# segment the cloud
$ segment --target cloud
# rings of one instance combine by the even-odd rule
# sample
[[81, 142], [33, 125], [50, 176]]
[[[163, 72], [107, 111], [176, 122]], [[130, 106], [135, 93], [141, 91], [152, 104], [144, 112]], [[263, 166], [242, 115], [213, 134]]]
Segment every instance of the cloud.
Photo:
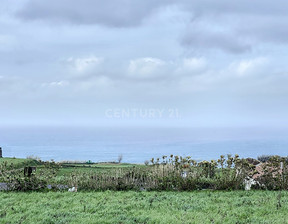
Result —
[[167, 63], [164, 61], [160, 59], [156, 58], [152, 58], [146, 57], [148, 58], [142, 58], [131, 60], [128, 67], [128, 73], [129, 77], [131, 77], [139, 79], [143, 79], [150, 78], [154, 79], [160, 76], [160, 77], [163, 76], [166, 70]]
[[69, 81], [63, 80], [62, 81], [58, 81], [42, 83], [41, 86], [44, 87], [61, 87], [68, 86], [70, 84]]
[[104, 1], [98, 0], [84, 0], [80, 1], [72, 0], [51, 0], [48, 2], [44, 0], [29, 0], [25, 7], [18, 12], [18, 16], [26, 20], [44, 20], [60, 22], [65, 22], [77, 24], [98, 24], [110, 27], [129, 27], [141, 24], [142, 20], [163, 5], [167, 4], [167, 1], [161, 0], [156, 1], [128, 0], [118, 1], [120, 0], [108, 0]]
[[99, 57], [91, 56], [87, 57], [85, 57], [77, 58], [71, 57], [66, 60], [65, 59], [65, 63], [68, 67], [71, 73], [72, 74], [79, 77], [83, 77], [93, 75], [97, 75], [101, 70], [101, 64], [103, 63], [104, 59]]
[[260, 74], [264, 75], [267, 74], [267, 69], [269, 68], [268, 63], [269, 65], [269, 61], [267, 58], [263, 57], [259, 57], [257, 58], [256, 58], [248, 60], [240, 60], [242, 61], [235, 63], [231, 63], [233, 64], [229, 66], [229, 68], [231, 71], [235, 71], [233, 73], [240, 77], [252, 75], [252, 76], [256, 76]]
[[[180, 31], [179, 35], [182, 36], [179, 43], [185, 48], [189, 47], [198, 51], [213, 50], [220, 50], [232, 54], [242, 54], [253, 51], [259, 45], [268, 43], [287, 44], [287, 32], [283, 27], [288, 27], [288, 18], [287, 13], [288, 7], [288, 3], [284, 1], [278, 4], [267, 0], [256, 0], [252, 2], [248, 0], [234, 2], [227, 0], [202, 0], [191, 1], [185, 0], [181, 1], [171, 0], [144, 1], [140, 0], [109, 0], [105, 1], [95, 0], [85, 0], [81, 1], [71, 0], [52, 0], [48, 1], [42, 0], [27, 0], [22, 9], [18, 10], [17, 17], [22, 20], [29, 21], [40, 20], [55, 24], [101, 25], [111, 28], [118, 27], [136, 27], [140, 25], [149, 18], [150, 23], [160, 14], [167, 14], [167, 11], [172, 10], [179, 12], [178, 16], [183, 15], [187, 26]], [[187, 14], [192, 19], [187, 21]], [[181, 27], [183, 20], [178, 20]]]
[[198, 58], [194, 57], [175, 60], [166, 61], [158, 58], [146, 57], [148, 58], [141, 58], [130, 60], [128, 67], [128, 77], [134, 79], [152, 81], [168, 81], [171, 79], [175, 80], [179, 79], [183, 76], [188, 75], [199, 75], [207, 69], [207, 62], [205, 58]]
[[[241, 116], [245, 105], [257, 105], [258, 99], [263, 102], [284, 99], [279, 105], [268, 104], [260, 111], [268, 114], [271, 107], [287, 115], [287, 109], [281, 109], [288, 95], [287, 87], [288, 83], [287, 50], [288, 2], [283, 0], [277, 3], [266, 0], [245, 0], [241, 1], [221, 0], [178, 0], [144, 0], [85, 0], [81, 1], [71, 0], [10, 0], [1, 2], [0, 25], [0, 83], [1, 117], [6, 120], [11, 114], [7, 108], [21, 115], [26, 108], [31, 119], [39, 114], [38, 108], [43, 105], [56, 114], [62, 110], [63, 114], [76, 112], [75, 118], [86, 117], [84, 112], [77, 112], [82, 106], [93, 113], [101, 108], [113, 107], [114, 105], [130, 107], [138, 103], [148, 107], [174, 106], [187, 111], [187, 116], [194, 117], [193, 110], [207, 111], [206, 119], [215, 111], [220, 110], [224, 113], [215, 113], [215, 117], [227, 115], [232, 104], [238, 105], [237, 112]], [[222, 100], [228, 103], [218, 104]], [[59, 58], [64, 59], [59, 64]], [[47, 113], [43, 108], [43, 114]]]
[[[212, 69], [212, 68], [204, 70], [200, 75], [194, 76], [184, 76], [180, 79], [179, 83], [180, 87], [179, 91], [191, 93], [196, 92], [200, 92], [213, 96], [213, 94], [221, 95], [221, 97], [225, 97], [249, 94], [254, 95], [260, 92], [262, 93], [271, 88], [270, 84], [272, 81], [277, 83], [286, 82], [281, 76], [277, 75], [274, 69], [272, 69], [271, 62], [269, 58], [265, 57], [255, 57], [257, 58], [242, 59], [233, 61], [222, 66], [221, 67]], [[274, 89], [272, 95], [277, 93], [278, 90]]]
[[234, 2], [225, 0], [221, 0], [216, 2], [212, 0], [205, 0], [203, 1], [186, 1], [185, 4], [184, 10], [189, 11], [193, 19], [187, 27], [185, 32], [181, 40], [181, 44], [185, 47], [192, 47], [193, 49], [208, 50], [220, 50], [228, 53], [237, 54], [241, 54], [249, 52], [265, 44], [287, 44], [287, 30], [282, 28], [288, 26], [288, 17], [286, 12], [288, 9], [288, 3], [283, 1], [281, 4], [275, 4], [268, 0], [260, 1], [246, 1]]
[[222, 15], [225, 14], [232, 14], [245, 15], [249, 14], [256, 15], [269, 15], [267, 14], [276, 15], [286, 15], [287, 13], [288, 4], [287, 1], [280, 1], [278, 5], [274, 3], [269, 0], [256, 0], [252, 1], [248, 0], [237, 1], [223, 0], [216, 1], [212, 0], [198, 0], [194, 1], [184, 0], [182, 4], [186, 6], [186, 10], [193, 11], [194, 13], [203, 14], [205, 13]]
[[243, 37], [236, 35], [235, 31], [231, 28], [224, 24], [220, 23], [214, 23], [208, 20], [209, 21], [196, 21], [190, 24], [187, 29], [180, 43], [186, 47], [192, 47], [199, 50], [212, 49], [219, 49], [229, 53], [243, 53], [251, 50], [251, 44], [246, 41]]
[[175, 73], [179, 75], [190, 75], [201, 74], [207, 67], [207, 62], [205, 58], [183, 58], [177, 66]]

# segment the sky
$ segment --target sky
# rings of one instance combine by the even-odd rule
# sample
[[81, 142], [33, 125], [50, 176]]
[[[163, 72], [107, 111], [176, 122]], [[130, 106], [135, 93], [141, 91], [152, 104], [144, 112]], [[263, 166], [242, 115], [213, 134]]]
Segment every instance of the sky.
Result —
[[156, 0], [80, 0], [0, 0], [0, 126], [23, 125], [83, 125], [102, 126], [125, 125], [216, 126], [286, 126], [288, 122], [288, 54], [288, 1], [252, 0], [233, 1], [229, 0]]

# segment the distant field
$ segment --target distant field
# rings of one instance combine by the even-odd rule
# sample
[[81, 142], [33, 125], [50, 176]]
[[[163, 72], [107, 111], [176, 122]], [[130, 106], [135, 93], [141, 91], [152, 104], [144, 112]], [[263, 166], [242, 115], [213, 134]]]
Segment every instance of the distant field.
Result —
[[10, 164], [10, 163], [17, 164], [21, 164], [27, 162], [31, 162], [35, 160], [30, 159], [14, 158], [9, 158], [5, 157], [7, 158], [0, 158], [0, 162], [6, 162]]
[[106, 191], [104, 192], [80, 192], [76, 193], [64, 192], [32, 193], [0, 193], [0, 223], [106, 223], [214, 223], [288, 223], [288, 192], [282, 192], [282, 198], [279, 197], [279, 192], [267, 191], [252, 191], [248, 192], [242, 191], [223, 192], [219, 191], [171, 192], [118, 192]]
[[13, 164], [15, 166], [19, 168], [26, 166], [38, 166], [42, 164], [36, 160], [32, 159], [15, 158], [0, 158], [0, 164], [6, 162], [9, 164]]
[[83, 164], [63, 163], [59, 171], [58, 175], [66, 175], [73, 172], [73, 171], [77, 170], [77, 172], [95, 171], [96, 172], [105, 172], [121, 168], [124, 169], [128, 168], [127, 169], [131, 168], [135, 166], [140, 167], [144, 166], [145, 165], [131, 164], [123, 163], [119, 164], [115, 163], [103, 163]]
[[[117, 164], [119, 163], [93, 163], [89, 164], [85, 163], [62, 163], [60, 168], [57, 174], [57, 176], [69, 175], [71, 173], [75, 171], [80, 172], [87, 172], [91, 171], [98, 172], [108, 172], [119, 168], [126, 169], [131, 168], [136, 166], [139, 167], [144, 167], [144, 165], [135, 164], [123, 163]], [[19, 168], [27, 166], [35, 166], [39, 168], [43, 167], [43, 165], [38, 161], [33, 159], [13, 158], [0, 158], [0, 164], [4, 162], [6, 162], [9, 164], [13, 163], [17, 167]]]

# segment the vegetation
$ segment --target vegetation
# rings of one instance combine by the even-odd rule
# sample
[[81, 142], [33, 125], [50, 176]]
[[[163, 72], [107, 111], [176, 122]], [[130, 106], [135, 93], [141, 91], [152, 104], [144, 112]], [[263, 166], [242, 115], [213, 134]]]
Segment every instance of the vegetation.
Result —
[[[287, 158], [276, 156], [270, 156], [266, 162], [260, 164], [253, 159], [241, 159], [237, 156], [221, 156], [218, 160], [196, 162], [189, 157], [165, 156], [160, 159], [153, 159], [144, 165], [140, 165], [120, 163], [94, 163], [90, 162], [76, 163], [67, 162], [57, 163], [53, 161], [45, 162], [31, 158], [27, 159], [0, 158], [0, 182], [7, 183], [10, 191], [0, 191], [0, 223], [287, 223], [288, 195], [288, 183]], [[244, 188], [245, 179], [252, 177], [256, 180], [254, 187], [259, 189], [278, 190], [276, 191], [238, 191]], [[67, 192], [67, 188], [73, 186], [79, 189], [77, 193]], [[32, 171], [27, 173], [29, 166]]]
[[261, 162], [268, 162], [270, 158], [274, 157], [271, 155], [260, 155], [262, 156], [258, 156], [257, 159]]
[[181, 223], [271, 223], [287, 223], [288, 196], [288, 192], [282, 192], [279, 198], [279, 192], [271, 191], [228, 191], [224, 192], [218, 191], [172, 192], [140, 192], [130, 191], [126, 192], [107, 191], [103, 192], [79, 192], [75, 193], [67, 192], [53, 192], [43, 193], [39, 192], [27, 193], [14, 193], [10, 192], [6, 193], [0, 193], [0, 223], [99, 223]]
[[27, 159], [17, 158], [13, 157], [15, 158], [0, 158], [0, 164], [6, 163], [8, 165], [12, 165], [18, 168], [28, 166], [36, 166], [41, 164], [42, 163], [38, 161], [33, 159]]
[[[276, 156], [270, 157], [268, 161], [256, 167], [257, 162], [251, 158], [247, 159], [240, 159], [238, 155], [226, 157], [222, 156], [217, 160], [197, 162], [189, 157], [182, 157], [171, 155], [168, 157], [163, 155], [162, 159], [151, 159], [151, 165], [139, 165], [115, 163], [97, 164], [91, 162], [79, 164], [47, 162], [36, 160], [16, 160], [15, 164], [9, 160], [0, 163], [0, 179], [9, 185], [9, 190], [23, 191], [36, 190], [47, 190], [48, 184], [52, 189], [57, 190], [69, 187], [75, 187], [81, 190], [94, 190], [98, 191], [109, 190], [144, 190], [151, 191], [155, 190], [189, 191], [205, 189], [222, 190], [235, 190], [244, 189], [246, 180], [253, 179], [254, 182], [253, 187], [258, 189], [279, 190], [288, 190], [288, 165], [287, 158]], [[24, 168], [30, 167], [36, 164], [37, 169], [29, 175], [25, 175]]]

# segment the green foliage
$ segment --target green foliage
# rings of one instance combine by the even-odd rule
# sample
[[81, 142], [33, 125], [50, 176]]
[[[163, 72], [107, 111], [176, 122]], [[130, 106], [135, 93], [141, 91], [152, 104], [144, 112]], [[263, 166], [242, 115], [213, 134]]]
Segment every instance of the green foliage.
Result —
[[0, 165], [4, 163], [7, 165], [11, 165], [15, 168], [22, 168], [26, 166], [38, 166], [42, 164], [43, 163], [42, 161], [38, 161], [33, 159], [21, 159], [17, 158], [13, 157], [15, 158], [0, 158]]
[[[53, 177], [55, 177], [60, 166], [54, 162], [43, 162], [41, 169], [37, 169], [37, 170], [32, 172], [32, 174], [28, 176], [24, 171], [25, 167], [18, 168], [19, 166], [12, 163], [8, 164], [9, 163], [6, 161], [0, 164], [0, 171], [1, 181], [8, 184], [8, 189], [12, 191], [26, 191], [46, 189], [48, 184], [52, 184], [53, 181]], [[31, 163], [28, 164], [31, 165]]]
[[273, 156], [271, 156], [267, 162], [263, 164], [263, 175], [262, 175], [258, 178], [257, 179], [261, 184], [265, 186], [266, 189], [271, 190], [288, 190], [288, 164], [287, 157]]
[[160, 184], [159, 189], [162, 190], [183, 190], [210, 189], [224, 190], [235, 189], [242, 189], [244, 179], [250, 174], [254, 167], [247, 163], [246, 159], [239, 159], [238, 154], [233, 157], [229, 154], [226, 159], [223, 155], [218, 161], [213, 160], [209, 161], [196, 162], [189, 157], [180, 157], [171, 155], [169, 158], [164, 155], [162, 163], [159, 159], [152, 159], [151, 161], [154, 166], [158, 168], [158, 180]]
[[107, 172], [95, 172], [95, 170], [91, 170], [88, 172], [80, 172], [76, 168], [69, 176], [62, 179], [62, 182], [71, 186], [75, 186], [82, 190], [159, 190], [166, 190], [189, 191], [201, 189], [216, 189], [218, 190], [243, 189], [243, 182], [245, 178], [250, 175], [255, 166], [251, 165], [244, 159], [239, 159], [238, 154], [234, 157], [228, 155], [226, 159], [223, 155], [218, 161], [213, 160], [209, 162], [207, 161], [197, 162], [189, 157], [181, 157], [172, 155], [169, 157], [163, 156], [161, 162], [159, 158], [151, 160], [152, 165], [148, 166], [135, 166], [128, 169], [122, 168], [114, 169]]
[[[30, 177], [23, 176], [23, 169], [26, 164], [31, 165], [33, 161], [29, 160], [16, 164], [5, 162], [0, 163], [2, 180], [0, 181], [8, 183], [11, 190], [18, 190], [20, 191], [44, 189], [48, 184], [53, 186], [56, 185], [75, 187], [79, 190], [91, 190], [98, 191], [109, 190], [122, 191], [133, 190], [137, 191], [142, 190], [151, 191], [155, 190], [160, 191], [166, 190], [171, 191], [189, 191], [205, 189], [222, 190], [233, 190], [244, 189], [245, 180], [253, 178], [256, 184], [252, 186], [255, 189], [282, 190], [288, 190], [288, 162], [286, 157], [273, 156], [266, 162], [259, 165], [252, 159], [240, 159], [238, 155], [233, 156], [229, 155], [225, 156], [220, 156], [219, 160], [204, 161], [198, 162], [189, 157], [184, 157], [171, 155], [160, 158], [151, 158], [151, 165], [115, 164], [110, 163], [104, 164], [67, 163], [57, 164], [54, 162], [41, 162], [37, 167], [37, 171]], [[39, 163], [38, 160], [33, 162]]]

